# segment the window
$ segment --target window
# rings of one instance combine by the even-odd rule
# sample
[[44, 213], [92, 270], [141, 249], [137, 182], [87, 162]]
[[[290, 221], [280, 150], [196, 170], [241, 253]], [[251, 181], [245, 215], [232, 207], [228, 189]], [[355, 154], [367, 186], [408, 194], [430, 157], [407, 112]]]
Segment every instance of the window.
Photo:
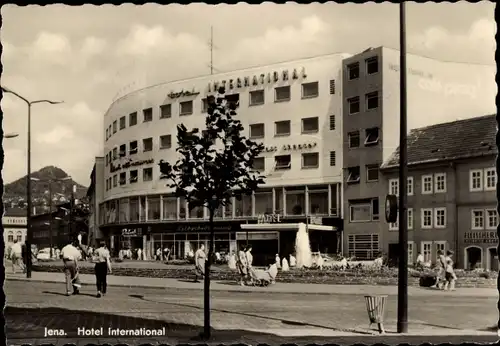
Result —
[[378, 181], [379, 177], [379, 169], [378, 165], [367, 165], [366, 168], [366, 181], [369, 182], [373, 182]]
[[117, 121], [115, 121], [117, 120], [113, 121], [113, 133], [114, 135], [117, 131]]
[[137, 116], [137, 112], [132, 112], [134, 113], [129, 114], [129, 127], [132, 126], [138, 125], [137, 124], [138, 121]]
[[109, 125], [108, 129], [109, 135], [110, 138], [112, 135], [112, 125]]
[[105, 157], [105, 165], [108, 166], [109, 162], [109, 154], [107, 153]]
[[446, 191], [446, 173], [439, 173], [434, 175], [434, 184], [435, 184], [434, 188], [434, 192], [437, 193], [445, 193]]
[[366, 67], [366, 71], [368, 75], [374, 74], [378, 72], [378, 57], [376, 56], [374, 57], [372, 57], [365, 60]]
[[22, 242], [22, 233], [18, 231], [17, 233], [17, 237], [16, 237], [18, 242]]
[[424, 262], [431, 262], [432, 254], [432, 242], [424, 241], [422, 242], [421, 243], [421, 252], [424, 258]]
[[310, 215], [328, 215], [329, 201], [329, 194], [327, 185], [315, 185], [311, 186], [308, 186], [308, 202], [309, 200], [308, 213]]
[[145, 138], [147, 139], [143, 139], [143, 152], [152, 151], [153, 147], [153, 139], [151, 138]]
[[366, 129], [365, 134], [365, 143], [364, 141], [365, 146], [375, 145], [378, 143], [379, 139], [379, 129], [377, 128], [369, 128], [371, 129]]
[[106, 140], [110, 139], [109, 138], [109, 131], [110, 130], [106, 129]]
[[360, 68], [359, 63], [352, 63], [354, 64], [347, 65], [348, 79], [349, 80], [354, 80], [359, 78], [360, 74]]
[[208, 111], [208, 102], [207, 98], [205, 98], [201, 100], [201, 105], [202, 113], [207, 113]]
[[331, 131], [332, 129], [332, 131], [336, 129], [336, 126], [335, 115], [330, 115], [329, 120], [329, 127]]
[[122, 172], [121, 174], [120, 172], [119, 181], [120, 185], [125, 185], [126, 183], [126, 172]]
[[347, 169], [348, 172], [347, 183], [359, 183], [360, 179], [360, 167], [358, 166], [356, 167], [351, 167]]
[[264, 90], [256, 90], [250, 92], [250, 106], [262, 105], [265, 101], [265, 94]]
[[498, 225], [498, 214], [496, 209], [489, 209], [487, 210], [486, 211], [487, 219], [486, 228], [489, 229], [496, 229]]
[[138, 143], [135, 139], [135, 141], [131, 141], [129, 144], [129, 153], [130, 155], [135, 154], [138, 152]]
[[318, 132], [319, 128], [319, 121], [318, 117], [311, 117], [309, 118], [303, 118], [302, 121], [302, 133], [314, 133]]
[[239, 93], [234, 93], [236, 94], [229, 94], [225, 95], [225, 98], [228, 104], [230, 105], [232, 104], [235, 108], [235, 109], [239, 107]]
[[264, 172], [265, 170], [265, 158], [263, 157], [258, 157], [254, 159], [252, 167], [255, 170], [260, 172]]
[[358, 148], [360, 145], [360, 135], [359, 131], [356, 131], [348, 133], [349, 147], [350, 148]]
[[423, 176], [422, 177], [422, 194], [432, 194], [433, 192], [433, 176], [431, 175], [425, 175]]
[[495, 190], [496, 188], [497, 179], [496, 174], [496, 169], [494, 168], [488, 168], [484, 170], [484, 190], [489, 191]]
[[372, 208], [372, 220], [374, 221], [378, 221], [379, 219], [379, 200], [378, 198], [374, 198], [371, 200]]
[[153, 119], [153, 112], [152, 108], [148, 108], [143, 110], [143, 121], [146, 122], [151, 122]]
[[366, 105], [366, 109], [369, 110], [377, 109], [379, 105], [379, 101], [378, 92], [373, 92], [365, 95]]
[[113, 176], [113, 187], [117, 187], [118, 179], [116, 178], [118, 178], [116, 174]]
[[162, 135], [164, 136], [160, 136], [160, 149], [170, 149], [172, 145], [172, 136], [170, 135]]
[[408, 264], [411, 265], [414, 263], [414, 242], [412, 241], [408, 241]]
[[482, 191], [483, 189], [483, 170], [471, 170], [470, 173], [470, 191], [473, 192], [478, 191]]
[[169, 118], [172, 116], [172, 108], [171, 104], [166, 104], [161, 106], [160, 107], [160, 119]]
[[375, 233], [369, 234], [356, 234], [348, 236], [348, 257], [354, 257], [359, 260], [372, 260], [376, 258], [380, 252], [379, 247], [379, 235]]
[[188, 101], [180, 102], [179, 107], [180, 105], [180, 109], [179, 114], [182, 115], [191, 115], [193, 112], [193, 101], [192, 100]]
[[413, 195], [414, 187], [414, 182], [413, 177], [408, 177], [407, 180], [407, 194], [408, 196], [412, 196]]
[[306, 195], [305, 186], [299, 187], [285, 187], [285, 196], [286, 206], [285, 215], [306, 215]]
[[433, 209], [425, 208], [423, 208], [421, 214], [421, 228], [424, 229], [428, 229], [432, 228], [433, 214]]
[[396, 221], [393, 223], [389, 223], [389, 229], [390, 231], [394, 231], [399, 229], [399, 212], [398, 212]]
[[126, 144], [122, 144], [121, 146], [120, 144], [119, 151], [119, 156], [122, 157], [126, 156], [127, 149], [126, 148]]
[[118, 157], [118, 148], [115, 147], [112, 152], [113, 154], [113, 160], [116, 160]]
[[350, 115], [354, 114], [359, 113], [360, 109], [360, 104], [359, 97], [353, 97], [348, 99], [347, 98], [349, 113]]
[[275, 156], [275, 170], [279, 170], [290, 169], [291, 167], [291, 155], [281, 155], [279, 156]]
[[143, 171], [143, 181], [152, 181], [153, 179], [153, 168], [149, 167], [150, 168], [144, 168]]
[[413, 210], [412, 208], [408, 208], [407, 211], [407, 226], [409, 230], [413, 229], [414, 216], [413, 215]]
[[12, 243], [14, 241], [14, 237], [12, 232], [9, 232], [8, 237], [8, 242]]
[[279, 121], [275, 122], [275, 136], [285, 136], [290, 135], [291, 129], [291, 122], [288, 120], [284, 121]]
[[434, 225], [435, 228], [445, 228], [446, 226], [446, 208], [435, 208], [434, 210], [435, 214]]
[[336, 152], [334, 151], [330, 151], [330, 166], [336, 166]]
[[138, 170], [131, 170], [130, 173], [130, 183], [136, 183], [138, 180]]
[[124, 116], [120, 118], [119, 125], [119, 129], [122, 130], [126, 128], [126, 117]]
[[399, 180], [397, 179], [390, 179], [389, 182], [389, 194], [392, 195], [399, 196]]
[[361, 200], [353, 200], [349, 201], [350, 222], [354, 223], [355, 222], [370, 222], [375, 219], [378, 220], [378, 199], [365, 199]]
[[275, 90], [275, 102], [279, 102], [288, 101], [290, 100], [291, 96], [290, 86], [284, 86], [282, 87], [276, 87]]
[[436, 241], [434, 242], [435, 248], [435, 255], [436, 261], [438, 258], [438, 251], [442, 251], [444, 255], [446, 252], [446, 246], [447, 242], [445, 241]]
[[265, 137], [265, 127], [264, 123], [260, 123], [258, 124], [251, 124], [250, 127], [250, 138], [254, 139], [263, 138]]
[[484, 229], [485, 224], [484, 221], [484, 211], [482, 210], [473, 210], [471, 211], [472, 217], [472, 222], [471, 227], [473, 230], [477, 230]]
[[319, 82], [313, 82], [309, 83], [306, 83], [302, 84], [302, 98], [313, 98], [318, 96], [319, 94]]
[[318, 168], [319, 166], [319, 153], [303, 153], [302, 156], [302, 168]]
[[335, 80], [330, 80], [329, 84], [330, 90], [330, 94], [333, 94], [331, 95], [335, 94]]

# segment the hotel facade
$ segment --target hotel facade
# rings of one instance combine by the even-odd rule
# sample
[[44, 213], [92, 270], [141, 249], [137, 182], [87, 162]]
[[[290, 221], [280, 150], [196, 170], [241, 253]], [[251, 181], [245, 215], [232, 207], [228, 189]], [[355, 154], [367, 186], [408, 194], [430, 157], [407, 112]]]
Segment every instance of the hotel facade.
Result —
[[265, 184], [256, 193], [217, 211], [216, 218], [215, 250], [224, 253], [235, 251], [240, 244], [252, 243], [254, 256], [258, 264], [267, 264], [274, 260], [275, 255], [286, 256], [294, 252], [295, 236], [299, 222], [308, 223], [313, 251], [333, 253], [341, 251], [342, 209], [341, 197], [342, 169], [342, 139], [341, 135], [342, 95], [342, 61], [349, 55], [336, 54], [208, 76], [153, 86], [127, 95], [114, 102], [104, 116], [104, 157], [96, 160], [91, 187], [95, 202], [92, 218], [96, 220], [95, 238], [109, 239], [111, 249], [115, 252], [122, 248], [144, 248], [148, 257], [152, 257], [157, 249], [169, 248], [174, 258], [183, 258], [201, 244], [207, 244], [209, 235], [207, 210], [200, 208], [190, 210], [184, 199], [174, 197], [165, 180], [161, 177], [158, 164], [160, 160], [173, 162], [177, 159], [176, 146], [176, 126], [182, 122], [187, 128], [203, 127], [207, 110], [206, 97], [214, 94], [218, 86], [225, 86], [227, 99], [239, 103], [237, 114], [245, 129], [244, 135], [257, 142], [264, 143], [265, 149], [254, 165], [266, 178]]

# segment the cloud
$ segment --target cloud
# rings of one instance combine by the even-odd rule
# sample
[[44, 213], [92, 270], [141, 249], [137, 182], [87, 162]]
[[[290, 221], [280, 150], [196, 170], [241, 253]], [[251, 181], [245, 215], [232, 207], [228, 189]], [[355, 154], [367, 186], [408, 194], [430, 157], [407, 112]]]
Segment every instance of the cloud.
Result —
[[104, 52], [107, 44], [106, 40], [95, 37], [87, 37], [83, 42], [81, 50], [81, 53], [88, 57], [98, 55]]
[[474, 22], [466, 32], [461, 34], [453, 34], [444, 28], [438, 26], [434, 26], [427, 29], [422, 33], [411, 35], [408, 40], [410, 49], [419, 52], [432, 53], [433, 56], [455, 56], [455, 58], [450, 60], [461, 61], [465, 62], [469, 61], [476, 61], [478, 56], [488, 57], [493, 60], [496, 47], [494, 36], [496, 32], [496, 23], [492, 20], [483, 18]]
[[51, 131], [47, 132], [37, 135], [36, 141], [41, 144], [49, 144], [53, 145], [56, 144], [60, 144], [64, 145], [64, 140], [70, 140], [74, 137], [74, 133], [72, 129], [65, 126], [58, 125], [53, 129]]

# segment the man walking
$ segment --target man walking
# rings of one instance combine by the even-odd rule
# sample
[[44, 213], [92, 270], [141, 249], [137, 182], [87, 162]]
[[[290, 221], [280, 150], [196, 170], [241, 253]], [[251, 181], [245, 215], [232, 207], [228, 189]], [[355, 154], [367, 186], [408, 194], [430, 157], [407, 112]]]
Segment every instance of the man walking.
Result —
[[107, 277], [108, 271], [111, 275], [111, 269], [110, 254], [108, 250], [104, 241], [100, 241], [100, 247], [94, 251], [95, 265], [95, 271], [97, 291], [97, 298], [100, 298], [101, 296], [106, 294], [107, 284]]
[[15, 275], [16, 270], [16, 266], [20, 267], [21, 270], [24, 271], [24, 267], [22, 253], [22, 249], [21, 245], [16, 238], [11, 248], [11, 254], [10, 252], [11, 257], [12, 267], [12, 271]]
[[71, 291], [73, 290], [73, 294], [79, 294], [79, 290], [80, 282], [77, 274], [78, 272], [78, 261], [81, 260], [81, 253], [78, 248], [78, 241], [74, 239], [73, 243], [68, 244], [62, 249], [61, 254], [64, 265], [64, 269], [66, 284], [66, 295], [69, 296], [71, 295]]

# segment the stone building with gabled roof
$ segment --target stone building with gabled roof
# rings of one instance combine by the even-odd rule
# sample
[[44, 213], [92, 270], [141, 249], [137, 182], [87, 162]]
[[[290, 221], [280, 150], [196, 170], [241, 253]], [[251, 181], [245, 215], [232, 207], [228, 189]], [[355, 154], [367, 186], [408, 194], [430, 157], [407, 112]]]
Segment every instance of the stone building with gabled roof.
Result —
[[[454, 250], [457, 267], [466, 269], [483, 268], [493, 270], [498, 270], [497, 244], [498, 240], [496, 229], [498, 222], [496, 191], [497, 176], [495, 162], [498, 151], [495, 143], [497, 128], [495, 114], [439, 124], [412, 130], [408, 136], [408, 230], [409, 263], [414, 263], [418, 252], [423, 253], [426, 262], [435, 263], [437, 249]], [[381, 200], [388, 194], [399, 195], [399, 147], [380, 168], [386, 190], [381, 192]], [[385, 223], [382, 234], [384, 250], [395, 262], [398, 257], [398, 224], [387, 224], [384, 219], [380, 221]]]

